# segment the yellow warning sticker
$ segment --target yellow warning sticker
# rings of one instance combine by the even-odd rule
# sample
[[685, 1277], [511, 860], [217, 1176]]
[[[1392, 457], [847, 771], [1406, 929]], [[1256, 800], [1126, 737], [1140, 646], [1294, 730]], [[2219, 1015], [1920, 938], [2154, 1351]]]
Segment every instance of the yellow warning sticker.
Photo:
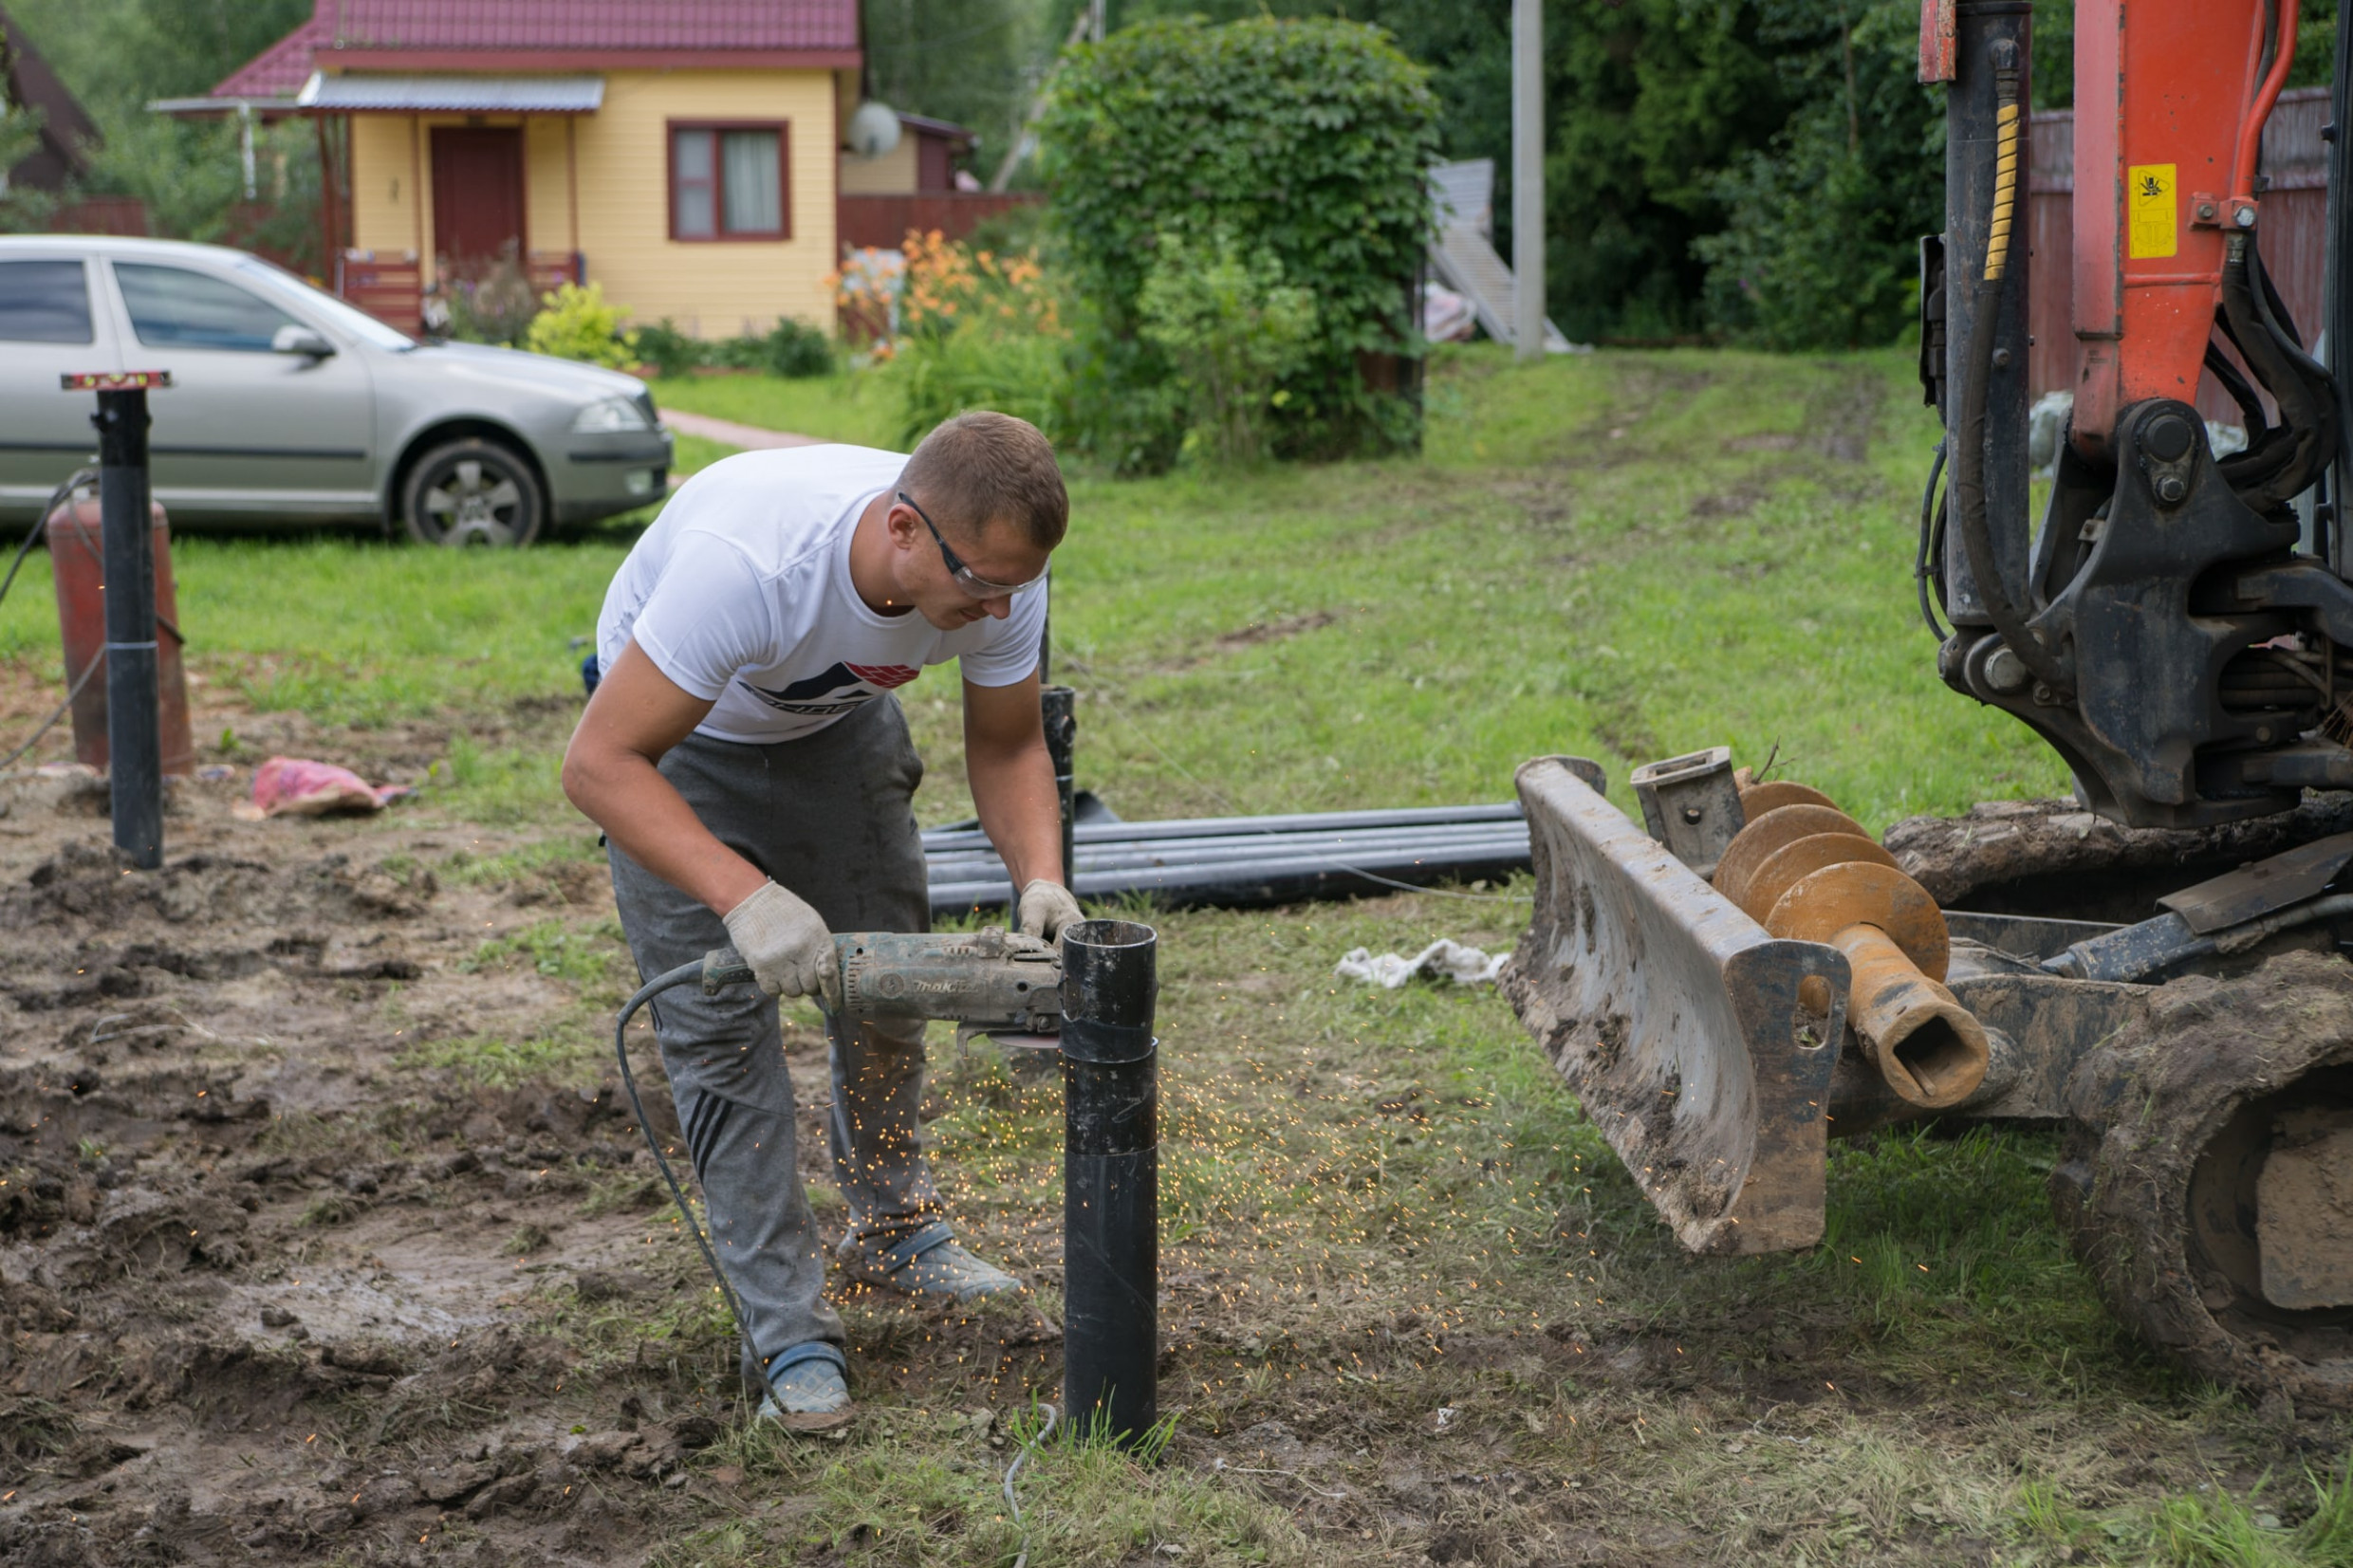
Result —
[[2176, 164], [2131, 165], [2127, 194], [2128, 252], [2129, 258], [2170, 258], [2177, 254], [2178, 244]]

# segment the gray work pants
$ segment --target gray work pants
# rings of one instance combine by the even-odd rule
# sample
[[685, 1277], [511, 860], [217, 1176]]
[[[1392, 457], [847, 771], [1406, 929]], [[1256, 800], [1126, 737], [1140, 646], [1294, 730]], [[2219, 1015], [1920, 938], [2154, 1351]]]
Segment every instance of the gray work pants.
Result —
[[[712, 997], [692, 986], [671, 989], [652, 1005], [656, 1030], [691, 1162], [703, 1190], [712, 1240], [746, 1316], [746, 1386], [757, 1388], [759, 1360], [773, 1373], [812, 1357], [842, 1363], [843, 1323], [822, 1296], [825, 1261], [796, 1162], [793, 1090], [784, 1055], [777, 1001], [747, 986]], [[910, 800], [923, 772], [897, 699], [885, 695], [806, 738], [760, 747], [690, 736], [663, 757], [659, 769], [716, 838], [813, 907], [832, 932], [928, 930], [927, 871]], [[829, 1016], [831, 1161], [849, 1215], [849, 1245], [889, 1262], [917, 1256], [952, 1236], [917, 1143], [924, 1059], [920, 1023], [844, 1023]], [[653, 977], [728, 943], [721, 917], [630, 860], [616, 845], [609, 853], [620, 918], [641, 976]]]

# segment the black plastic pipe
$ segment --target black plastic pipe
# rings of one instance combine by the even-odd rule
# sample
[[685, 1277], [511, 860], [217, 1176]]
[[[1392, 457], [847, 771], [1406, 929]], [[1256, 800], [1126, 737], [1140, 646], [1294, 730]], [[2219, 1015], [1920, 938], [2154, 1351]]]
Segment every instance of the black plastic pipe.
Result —
[[[1229, 863], [1314, 856], [1345, 861], [1362, 855], [1440, 854], [1463, 847], [1481, 847], [1498, 843], [1527, 845], [1529, 834], [1522, 823], [1479, 824], [1457, 831], [1349, 835], [1287, 835], [1240, 839], [1160, 840], [1080, 844], [1073, 864], [1080, 873], [1134, 866]], [[933, 877], [958, 880], [1003, 875], [1003, 861], [991, 851], [962, 850], [926, 857]]]
[[155, 577], [151, 534], [147, 403], [143, 387], [100, 391], [93, 421], [99, 434], [110, 792], [114, 843], [140, 869], [157, 869], [162, 861], [162, 802]]
[[[1130, 821], [1106, 821], [1080, 823], [1073, 832], [1079, 844], [1132, 839], [1279, 834], [1297, 831], [1384, 828], [1523, 820], [1524, 813], [1516, 802], [1472, 805]], [[988, 847], [989, 839], [976, 825], [927, 830], [921, 838], [928, 852], [962, 847]]]
[[1151, 927], [1123, 920], [1088, 920], [1065, 929], [1061, 940], [1065, 1017], [1061, 1043], [1065, 1096], [1065, 1411], [1080, 1432], [1131, 1447], [1145, 1439], [1157, 1422], [1158, 1299], [1158, 1170], [1156, 997], [1157, 933]]
[[1065, 881], [1075, 871], [1075, 797], [1074, 779], [1076, 727], [1074, 690], [1065, 686], [1048, 685], [1041, 689], [1042, 721], [1056, 783], [1062, 832], [1061, 846], [1063, 872]]

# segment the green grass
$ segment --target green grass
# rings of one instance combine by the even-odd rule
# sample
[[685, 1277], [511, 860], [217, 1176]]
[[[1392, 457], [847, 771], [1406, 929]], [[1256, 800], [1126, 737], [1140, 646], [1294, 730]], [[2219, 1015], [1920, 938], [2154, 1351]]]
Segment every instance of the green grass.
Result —
[[[1912, 507], [1936, 433], [1893, 353], [1812, 360], [1698, 353], [1566, 357], [1523, 368], [1491, 352], [1456, 352], [1436, 368], [1425, 457], [1119, 483], [1077, 477], [1070, 537], [1056, 558], [1055, 674], [1081, 689], [1081, 776], [1128, 816], [1500, 800], [1519, 760], [1557, 750], [1595, 755], [1612, 768], [1722, 741], [1754, 763], [1778, 745], [1784, 771], [1825, 789], [1869, 824], [1990, 797], [2055, 792], [2064, 774], [2022, 728], [1941, 688], [1911, 602]], [[370, 726], [577, 692], [575, 637], [588, 635], [629, 535], [609, 530], [509, 556], [439, 552], [358, 542], [180, 539], [174, 547], [192, 667], [216, 690], [262, 710], [295, 709], [329, 724]], [[677, 383], [676, 404], [790, 427], [799, 411], [875, 417], [882, 390], [858, 375], [806, 382], [745, 377]], [[926, 820], [964, 816], [954, 674], [942, 668], [902, 692], [932, 766]], [[454, 743], [449, 762], [487, 816], [531, 821], [555, 781], [543, 761]], [[52, 681], [60, 673], [48, 586], [38, 556], [0, 614], [0, 655]]]
[[[1162, 932], [1164, 1406], [1176, 1428], [1161, 1466], [1052, 1444], [1023, 1475], [1035, 1562], [1199, 1562], [1491, 1561], [2348, 1564], [2344, 1426], [2309, 1417], [2287, 1436], [2237, 1397], [2182, 1378], [2109, 1320], [2047, 1216], [2051, 1136], [2008, 1131], [1881, 1133], [1833, 1151], [1825, 1245], [1784, 1257], [1684, 1256], [1492, 991], [1342, 986], [1330, 965], [1349, 946], [1410, 950], [1436, 934], [1507, 947], [1529, 915], [1526, 882], [1467, 899], [1433, 894], [1293, 911], [1154, 915]], [[1055, 673], [1081, 691], [1080, 778], [1129, 816], [1505, 799], [1521, 759], [1564, 750], [1627, 765], [1718, 742], [1825, 789], [1867, 821], [2063, 787], [2062, 771], [2020, 728], [1943, 690], [1912, 605], [1912, 513], [1935, 433], [1896, 354], [1794, 360], [1726, 354], [1601, 354], [1521, 367], [1484, 348], [1441, 357], [1423, 456], [1118, 484], [1075, 475], [1072, 533], [1056, 564]], [[438, 865], [455, 882], [525, 883], [595, 853], [553, 793], [576, 654], [624, 540], [618, 532], [499, 560], [331, 542], [182, 541], [182, 617], [212, 689], [335, 724], [440, 723], [452, 732], [427, 808], [478, 821], [563, 822], [543, 837]], [[1007, 1563], [1018, 1546], [996, 1489], [1008, 1450], [974, 1435], [973, 1409], [1007, 1424], [1054, 1390], [1055, 1349], [868, 1301], [845, 1306], [862, 1422], [839, 1443], [794, 1444], [737, 1430], [696, 1465], [741, 1470], [748, 1506], [705, 1513], [658, 1549], [668, 1562]], [[949, 1207], [974, 1247], [1051, 1283], [1058, 1262], [1060, 1084], [1019, 1079], [985, 1046], [960, 1057], [937, 1039], [931, 1137]], [[572, 1349], [583, 1407], [631, 1377], [700, 1392], [729, 1375], [732, 1336], [681, 1228], [632, 1168], [583, 1199], [682, 1285], [665, 1305], [535, 1298], [538, 1325]], [[611, 1006], [630, 969], [608, 927], [547, 920], [474, 953], [486, 982], [555, 988], [529, 1038], [432, 1039], [402, 1061], [480, 1085], [602, 1074]], [[717, 378], [680, 389], [712, 413], [798, 429], [793, 408], [856, 413], [871, 384]], [[931, 769], [924, 819], [963, 815], [952, 671], [904, 689]], [[0, 654], [55, 673], [46, 581], [0, 605]], [[491, 740], [489, 724], [546, 697], [545, 717]]]
[[651, 382], [658, 407], [681, 409], [760, 428], [887, 449], [898, 445], [899, 414], [896, 397], [884, 377], [862, 372], [797, 379], [757, 376], [716, 376], [661, 379]]

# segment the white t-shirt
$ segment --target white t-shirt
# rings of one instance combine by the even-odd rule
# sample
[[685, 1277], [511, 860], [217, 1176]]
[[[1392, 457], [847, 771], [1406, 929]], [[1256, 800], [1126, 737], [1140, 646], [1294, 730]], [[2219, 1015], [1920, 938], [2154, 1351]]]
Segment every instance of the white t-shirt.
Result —
[[608, 588], [598, 625], [599, 664], [609, 671], [632, 637], [667, 678], [696, 697], [715, 701], [696, 733], [724, 741], [763, 745], [811, 734], [918, 674], [923, 667], [959, 659], [963, 679], [981, 686], [1013, 685], [1035, 671], [1047, 603], [1043, 582], [1014, 596], [1010, 615], [944, 633], [913, 611], [893, 618], [869, 609], [853, 587], [848, 554], [857, 519], [874, 496], [896, 486], [905, 455], [843, 444], [744, 452], [709, 467], [680, 489], [631, 551]]

